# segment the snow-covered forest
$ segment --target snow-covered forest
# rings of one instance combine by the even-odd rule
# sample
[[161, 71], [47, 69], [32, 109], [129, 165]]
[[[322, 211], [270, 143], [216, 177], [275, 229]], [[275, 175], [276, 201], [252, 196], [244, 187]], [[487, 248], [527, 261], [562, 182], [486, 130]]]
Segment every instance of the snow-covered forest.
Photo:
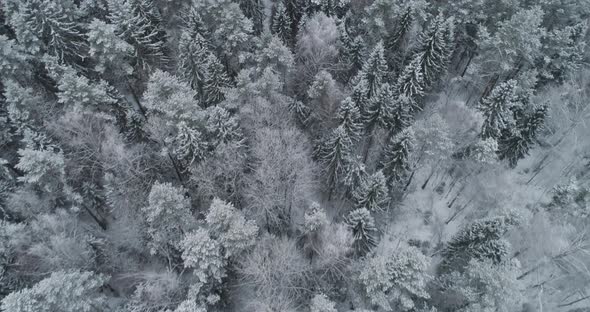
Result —
[[0, 311], [5, 312], [399, 312], [590, 312], [590, 47], [590, 0], [0, 0]]

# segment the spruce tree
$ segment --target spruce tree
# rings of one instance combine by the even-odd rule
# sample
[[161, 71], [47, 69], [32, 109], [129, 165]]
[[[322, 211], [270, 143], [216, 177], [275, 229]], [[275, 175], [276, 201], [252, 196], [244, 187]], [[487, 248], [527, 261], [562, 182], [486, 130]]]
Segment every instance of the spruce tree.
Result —
[[366, 81], [367, 85], [367, 97], [370, 98], [374, 96], [377, 92], [381, 84], [385, 82], [387, 75], [387, 63], [385, 59], [384, 54], [383, 42], [379, 42], [374, 48], [363, 65], [362, 69], [360, 73], [361, 77]]
[[397, 79], [394, 89], [398, 97], [404, 97], [410, 101], [409, 111], [412, 115], [417, 111], [422, 110], [421, 99], [424, 94], [425, 89], [424, 76], [422, 65], [422, 60], [423, 58], [421, 54], [417, 54], [405, 68]]
[[382, 171], [377, 171], [366, 179], [357, 189], [353, 191], [353, 195], [357, 208], [365, 208], [370, 211], [374, 212], [383, 210], [384, 207], [388, 200], [388, 189], [385, 177]]
[[530, 149], [535, 143], [536, 137], [539, 130], [542, 126], [546, 117], [547, 111], [547, 107], [543, 106], [533, 110], [532, 112], [520, 118], [516, 121], [516, 126], [513, 130], [508, 128], [502, 130], [500, 138], [498, 140], [498, 158], [502, 160], [504, 159], [508, 160], [510, 166], [515, 167], [518, 161], [528, 155]]
[[517, 104], [515, 103], [517, 99], [515, 92], [516, 86], [516, 80], [511, 80], [504, 82], [494, 88], [490, 95], [485, 98], [480, 102], [479, 107], [484, 116], [484, 122], [482, 126], [481, 135], [483, 139], [491, 138], [496, 139], [500, 137], [502, 130], [512, 126], [512, 107]]
[[342, 22], [340, 25], [340, 42], [341, 44], [339, 53], [343, 66], [347, 66], [347, 70], [345, 78], [345, 81], [347, 81], [361, 70], [364, 60], [366, 45], [361, 35], [351, 37], [346, 26], [346, 22]]
[[272, 33], [277, 35], [283, 42], [287, 47], [292, 47], [294, 43], [293, 41], [292, 28], [292, 21], [283, 2], [284, 1], [279, 1], [276, 5], [274, 13], [272, 20], [271, 29]]
[[365, 208], [360, 208], [350, 212], [346, 219], [346, 223], [352, 231], [353, 235], [353, 247], [356, 253], [361, 256], [367, 253], [377, 245], [377, 230], [374, 219], [369, 210]]
[[458, 232], [445, 247], [442, 252], [443, 260], [440, 268], [443, 272], [456, 271], [463, 271], [471, 259], [482, 260], [488, 259], [497, 264], [507, 260], [510, 244], [502, 238], [507, 231], [519, 221], [516, 215], [508, 215], [484, 219], [476, 221]]
[[340, 104], [337, 114], [337, 118], [339, 126], [342, 126], [350, 138], [354, 140], [358, 139], [362, 133], [362, 127], [361, 116], [358, 108], [351, 98], [347, 96]]
[[390, 138], [384, 148], [381, 160], [380, 165], [389, 183], [400, 183], [406, 179], [411, 168], [410, 160], [410, 156], [414, 143], [414, 139], [412, 131], [408, 129], [406, 129], [399, 134]]
[[368, 132], [372, 132], [375, 127], [379, 126], [385, 129], [389, 129], [392, 124], [392, 115], [395, 109], [394, 102], [395, 100], [393, 91], [391, 87], [388, 83], [384, 83], [379, 88], [374, 96], [370, 100], [364, 112], [363, 117], [365, 127], [368, 129]]
[[365, 184], [369, 176], [366, 170], [365, 165], [361, 157], [357, 156], [352, 156], [344, 162], [346, 163], [345, 174], [342, 182], [346, 189], [347, 195], [353, 197], [354, 191], [360, 189], [361, 185]]
[[219, 60], [214, 54], [209, 54], [206, 61], [206, 67], [203, 86], [204, 102], [205, 106], [210, 106], [219, 103], [224, 99], [223, 88], [227, 88], [231, 86], [229, 78], [224, 67]]
[[389, 119], [388, 124], [388, 129], [391, 134], [395, 135], [399, 133], [411, 124], [412, 118], [410, 112], [412, 101], [408, 98], [404, 96], [399, 96], [392, 99], [393, 103], [390, 108], [388, 115]]
[[15, 11], [9, 12], [9, 22], [15, 31], [17, 39], [22, 46], [30, 53], [36, 55], [41, 55], [46, 52], [58, 58], [59, 62], [64, 62], [73, 65], [82, 65], [88, 48], [87, 43], [84, 37], [83, 29], [75, 18], [78, 14], [74, 6], [68, 5], [68, 1], [57, 1], [30, 0], [16, 2]]
[[430, 86], [435, 82], [446, 69], [454, 46], [453, 38], [454, 34], [454, 23], [453, 19], [447, 19], [440, 13], [425, 31], [419, 36], [419, 47], [415, 53], [422, 56], [421, 65], [421, 73], [422, 71], [425, 86]]
[[346, 167], [346, 161], [351, 153], [352, 141], [343, 126], [339, 126], [333, 130], [331, 134], [316, 147], [315, 154], [316, 157], [323, 165], [327, 175], [328, 185], [330, 196], [337, 185]]
[[393, 31], [388, 34], [384, 42], [384, 47], [386, 51], [387, 58], [390, 68], [397, 69], [399, 65], [403, 62], [403, 57], [402, 52], [403, 44], [407, 36], [411, 29], [414, 20], [413, 16], [413, 12], [411, 6], [409, 6], [400, 17]]
[[193, 35], [186, 29], [182, 34], [178, 46], [179, 60], [177, 65], [180, 76], [188, 82], [193, 89], [198, 93], [200, 97], [203, 97], [204, 92], [203, 88], [207, 66], [206, 61], [210, 52], [208, 49], [206, 40], [198, 32]]
[[117, 34], [135, 48], [135, 53], [136, 63], [140, 68], [145, 69], [153, 66], [158, 67], [165, 65], [168, 61], [166, 46], [167, 35], [162, 25], [162, 21], [160, 13], [153, 3], [153, 0], [109, 0], [110, 20], [117, 26]]
[[260, 34], [263, 29], [263, 25], [265, 17], [264, 8], [264, 4], [262, 0], [237, 0], [241, 9], [245, 16], [251, 20], [253, 24], [253, 29], [256, 34]]

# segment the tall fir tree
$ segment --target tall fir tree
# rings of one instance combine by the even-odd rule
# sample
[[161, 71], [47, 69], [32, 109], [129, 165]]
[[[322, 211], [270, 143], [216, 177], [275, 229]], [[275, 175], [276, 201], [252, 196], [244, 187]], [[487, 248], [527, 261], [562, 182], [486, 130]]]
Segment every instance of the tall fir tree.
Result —
[[272, 20], [271, 29], [272, 33], [278, 36], [283, 42], [287, 47], [292, 47], [294, 43], [293, 40], [293, 35], [292, 26], [293, 22], [290, 15], [288, 14], [287, 9], [282, 1], [278, 1], [274, 9], [274, 14]]
[[357, 189], [353, 191], [353, 195], [357, 208], [365, 208], [370, 211], [375, 212], [383, 210], [388, 200], [388, 195], [389, 191], [387, 185], [386, 179], [382, 171], [377, 171], [366, 179]]
[[316, 158], [322, 163], [327, 174], [329, 192], [330, 196], [339, 182], [342, 175], [346, 167], [346, 161], [350, 155], [352, 146], [352, 141], [343, 126], [339, 126], [333, 130], [331, 134], [324, 140], [318, 144], [314, 153]]
[[350, 212], [346, 219], [346, 223], [352, 231], [353, 235], [353, 247], [356, 253], [361, 256], [367, 253], [377, 245], [377, 230], [374, 219], [370, 211], [365, 208], [360, 208]]
[[502, 130], [501, 135], [498, 140], [498, 158], [502, 160], [504, 159], [508, 160], [510, 166], [515, 167], [520, 159], [524, 158], [528, 154], [530, 149], [535, 143], [538, 131], [543, 125], [547, 112], [546, 106], [542, 106], [537, 108], [536, 108], [531, 112], [517, 119], [515, 128], [511, 129], [507, 128]]
[[181, 77], [187, 81], [190, 85], [198, 94], [203, 101], [204, 89], [203, 88], [207, 69], [206, 65], [207, 65], [206, 61], [210, 52], [206, 41], [200, 33], [196, 32], [192, 36], [190, 31], [186, 30], [182, 33], [178, 46], [178, 71]]
[[370, 99], [366, 109], [365, 110], [363, 116], [364, 124], [368, 132], [371, 132], [377, 125], [385, 129], [389, 129], [392, 124], [392, 117], [395, 107], [395, 99], [392, 87], [387, 83], [383, 83], [379, 88], [374, 96]]
[[489, 138], [498, 139], [501, 135], [502, 130], [513, 126], [512, 109], [516, 104], [517, 98], [515, 91], [517, 85], [515, 80], [510, 80], [500, 84], [494, 88], [492, 92], [480, 102], [479, 107], [484, 116], [484, 120], [481, 131], [481, 137], [485, 139]]
[[361, 115], [359, 109], [351, 98], [347, 96], [340, 104], [337, 114], [337, 118], [339, 126], [342, 126], [347, 133], [350, 138], [354, 140], [358, 139], [362, 133], [362, 124]]
[[367, 82], [367, 97], [370, 98], [374, 96], [377, 92], [381, 84], [385, 82], [387, 75], [387, 63], [385, 59], [384, 53], [383, 42], [378, 42], [364, 63], [362, 69], [360, 73], [361, 77]]
[[403, 54], [404, 42], [410, 31], [414, 20], [412, 7], [408, 6], [404, 12], [399, 18], [398, 22], [392, 32], [387, 35], [384, 42], [384, 46], [388, 62], [391, 69], [396, 70], [403, 62]]
[[251, 20], [253, 25], [253, 29], [256, 34], [260, 34], [263, 30], [263, 26], [265, 17], [264, 6], [263, 0], [238, 0], [239, 5], [241, 9], [245, 16]]
[[342, 22], [339, 27], [340, 27], [340, 43], [341, 41], [340, 52], [341, 61], [346, 68], [347, 66], [346, 81], [351, 77], [355, 75], [362, 69], [364, 60], [366, 45], [365, 41], [363, 40], [362, 36], [358, 35], [351, 37], [349, 33], [345, 22]]
[[22, 46], [30, 53], [36, 55], [41, 55], [46, 52], [58, 58], [59, 62], [64, 62], [71, 65], [82, 65], [88, 51], [88, 45], [84, 37], [84, 30], [76, 19], [79, 14], [76, 10], [75, 6], [69, 5], [68, 1], [48, 1], [38, 0], [16, 1], [9, 0], [8, 5], [14, 4], [13, 10], [7, 10], [9, 23], [15, 31], [17, 39]]
[[135, 50], [136, 65], [142, 69], [146, 69], [150, 67], [161, 67], [167, 64], [168, 60], [166, 45], [167, 35], [163, 27], [160, 13], [152, 0], [108, 0], [110, 14], [109, 18], [117, 27], [117, 34], [123, 39], [133, 46]]
[[446, 18], [440, 13], [431, 23], [427, 29], [420, 35], [419, 40], [418, 48], [415, 53], [422, 56], [421, 65], [421, 73], [422, 71], [425, 86], [430, 86], [439, 79], [441, 74], [443, 74], [447, 67], [454, 47], [454, 20], [451, 18]]
[[418, 111], [422, 111], [421, 100], [425, 90], [424, 75], [422, 65], [422, 60], [423, 58], [421, 54], [417, 54], [405, 68], [397, 79], [394, 87], [397, 97], [404, 97], [409, 100], [411, 104], [408, 111], [412, 114]]
[[206, 61], [206, 68], [203, 85], [203, 96], [204, 100], [203, 102], [207, 107], [221, 102], [224, 98], [223, 89], [231, 86], [230, 80], [223, 65], [214, 54], [209, 54]]
[[407, 178], [408, 174], [411, 169], [410, 158], [410, 154], [414, 144], [413, 139], [414, 141], [412, 130], [406, 129], [399, 134], [390, 138], [384, 147], [380, 165], [390, 184], [403, 182]]
[[442, 272], [456, 271], [460, 272], [465, 269], [471, 259], [482, 260], [490, 260], [497, 264], [507, 260], [510, 245], [503, 237], [509, 229], [520, 222], [518, 216], [509, 213], [508, 215], [478, 220], [459, 231], [447, 244], [441, 253], [443, 258], [440, 268]]

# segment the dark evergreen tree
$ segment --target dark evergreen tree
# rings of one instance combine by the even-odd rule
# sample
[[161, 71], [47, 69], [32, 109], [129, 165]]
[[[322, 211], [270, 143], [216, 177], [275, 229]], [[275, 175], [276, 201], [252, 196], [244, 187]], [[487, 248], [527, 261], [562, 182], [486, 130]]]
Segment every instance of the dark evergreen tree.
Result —
[[361, 183], [358, 188], [353, 191], [353, 195], [357, 208], [366, 208], [366, 209], [373, 212], [377, 211], [381, 211], [384, 207], [388, 200], [388, 189], [386, 179], [382, 171], [378, 171], [370, 176]]
[[392, 184], [395, 183], [400, 183], [406, 180], [411, 169], [410, 158], [410, 154], [413, 148], [414, 142], [414, 138], [412, 132], [407, 129], [399, 134], [390, 138], [384, 147], [380, 165], [387, 179], [388, 183]]
[[117, 34], [135, 48], [135, 56], [137, 64], [140, 68], [145, 69], [153, 66], [160, 67], [165, 65], [169, 60], [167, 55], [166, 46], [167, 35], [162, 25], [162, 20], [159, 12], [152, 0], [113, 0], [109, 2], [110, 19], [117, 27]]
[[346, 222], [353, 232], [353, 247], [356, 253], [361, 256], [367, 253], [377, 245], [377, 230], [374, 223], [374, 219], [369, 210], [365, 208], [362, 208], [351, 211], [346, 219]]
[[41, 55], [46, 52], [58, 58], [59, 62], [63, 62], [73, 65], [81, 65], [84, 61], [88, 48], [87, 43], [84, 37], [83, 29], [76, 19], [78, 13], [73, 6], [68, 5], [67, 1], [56, 1], [28, 0], [26, 1], [10, 1], [14, 6], [11, 10], [7, 10], [8, 15], [8, 19], [15, 32], [18, 42], [30, 53], [37, 55]]
[[418, 48], [414, 53], [421, 55], [421, 73], [422, 71], [425, 86], [429, 86], [438, 80], [440, 76], [446, 69], [454, 47], [454, 22], [452, 18], [448, 19], [441, 14], [434, 19], [429, 27], [420, 35]]
[[283, 1], [279, 1], [275, 7], [274, 14], [272, 20], [271, 29], [272, 33], [277, 35], [283, 42], [287, 47], [292, 47], [294, 43], [293, 40], [293, 35], [292, 26], [293, 22], [290, 15], [288, 13]]
[[506, 260], [509, 250], [510, 244], [502, 238], [510, 228], [518, 223], [518, 218], [514, 215], [509, 215], [479, 220], [466, 227], [457, 233], [445, 247], [442, 252], [443, 259], [440, 268], [443, 272], [456, 271], [462, 271], [468, 264], [471, 259], [483, 260], [488, 259], [495, 263], [499, 263]]
[[354, 140], [358, 139], [362, 133], [362, 125], [361, 116], [358, 108], [354, 102], [351, 97], [346, 97], [340, 104], [339, 109], [337, 113], [337, 117], [339, 125], [343, 127], [350, 138]]
[[502, 130], [500, 138], [498, 140], [498, 156], [501, 160], [506, 159], [511, 167], [515, 167], [518, 161], [528, 155], [530, 149], [535, 143], [538, 131], [542, 126], [546, 117], [547, 111], [547, 107], [543, 106], [533, 110], [533, 111], [525, 116], [522, 116], [517, 119], [515, 129], [506, 128]]
[[375, 47], [364, 63], [361, 71], [360, 76], [366, 81], [367, 85], [367, 97], [370, 98], [376, 94], [381, 84], [385, 82], [387, 75], [387, 63], [385, 59], [384, 54], [383, 42], [379, 42]]
[[389, 129], [392, 124], [392, 114], [395, 108], [394, 103], [395, 100], [393, 91], [391, 87], [388, 83], [384, 83], [379, 88], [374, 96], [370, 99], [366, 109], [365, 110], [363, 116], [364, 124], [368, 132], [372, 132], [375, 127], [379, 126], [385, 129]]
[[230, 80], [226, 72], [224, 67], [214, 54], [209, 54], [206, 61], [206, 67], [203, 85], [203, 102], [207, 107], [221, 102], [224, 98], [223, 89], [231, 86]]
[[418, 54], [412, 60], [404, 69], [398, 78], [395, 85], [394, 89], [398, 97], [405, 97], [411, 104], [408, 111], [413, 114], [417, 111], [422, 110], [421, 99], [424, 94], [424, 90], [425, 88], [421, 62], [422, 62], [422, 55]]
[[343, 126], [337, 126], [328, 137], [318, 144], [314, 152], [316, 158], [323, 164], [327, 177], [329, 192], [330, 196], [339, 182], [342, 175], [344, 174], [346, 166], [346, 161], [349, 157], [351, 153], [352, 141], [347, 132]]
[[479, 108], [482, 112], [484, 116], [484, 122], [482, 126], [481, 135], [482, 139], [492, 138], [497, 139], [500, 137], [502, 130], [510, 127], [513, 122], [512, 117], [513, 114], [511, 110], [516, 104], [517, 97], [515, 93], [516, 85], [516, 80], [510, 80], [500, 84], [495, 88], [493, 90], [490, 95], [484, 98], [480, 103]]
[[413, 12], [411, 7], [409, 6], [401, 16], [393, 31], [387, 36], [384, 42], [384, 47], [386, 52], [388, 63], [391, 69], [395, 70], [399, 68], [403, 62], [403, 52], [404, 42], [407, 36], [411, 29], [413, 21]]
[[264, 10], [264, 5], [262, 0], [237, 0], [241, 9], [245, 16], [251, 20], [253, 24], [253, 29], [256, 34], [258, 34], [262, 32], [265, 17]]
[[198, 33], [193, 36], [192, 37], [188, 31], [182, 33], [179, 43], [178, 50], [179, 56], [178, 65], [178, 71], [181, 77], [185, 79], [195, 91], [197, 91], [202, 100], [204, 93], [203, 87], [205, 79], [207, 67], [207, 63], [206, 62], [210, 53], [208, 49], [206, 40]]

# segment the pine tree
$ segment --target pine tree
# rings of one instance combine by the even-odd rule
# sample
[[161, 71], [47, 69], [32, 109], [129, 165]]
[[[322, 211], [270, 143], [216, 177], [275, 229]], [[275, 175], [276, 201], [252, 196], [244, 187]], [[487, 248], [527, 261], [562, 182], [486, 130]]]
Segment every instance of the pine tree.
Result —
[[204, 85], [207, 67], [206, 61], [210, 52], [208, 49], [206, 40], [198, 32], [194, 36], [188, 31], [183, 31], [178, 45], [179, 59], [177, 66], [180, 76], [187, 81], [194, 90], [202, 97], [204, 93], [203, 87]]
[[412, 118], [410, 111], [412, 105], [412, 101], [408, 98], [404, 96], [399, 96], [392, 99], [393, 103], [388, 114], [389, 118], [388, 129], [391, 134], [395, 135], [399, 133], [411, 124]]
[[399, 65], [403, 62], [403, 58], [402, 53], [403, 44], [407, 36], [411, 29], [414, 20], [412, 7], [409, 5], [401, 16], [393, 31], [387, 35], [384, 44], [389, 65], [393, 69], [397, 69]]
[[415, 53], [422, 56], [421, 64], [423, 77], [425, 86], [430, 86], [435, 82], [446, 69], [454, 46], [453, 38], [454, 34], [454, 23], [453, 19], [447, 19], [440, 13], [425, 31], [420, 35], [419, 42], [419, 47]]
[[363, 65], [362, 69], [360, 73], [361, 77], [367, 82], [367, 97], [370, 98], [377, 94], [379, 87], [380, 89], [381, 84], [385, 82], [387, 75], [387, 63], [385, 59], [384, 54], [383, 42], [379, 42], [374, 48]]
[[340, 126], [335, 129], [332, 132], [325, 140], [318, 145], [315, 151], [315, 155], [324, 166], [326, 173], [327, 173], [328, 187], [330, 191], [330, 195], [339, 182], [341, 176], [344, 172], [346, 163], [345, 162], [348, 158], [351, 152], [352, 145], [352, 141], [343, 126]]
[[78, 14], [75, 6], [68, 4], [68, 1], [56, 1], [29, 0], [25, 1], [18, 1], [16, 5], [16, 11], [9, 15], [9, 21], [15, 31], [18, 42], [30, 53], [36, 55], [41, 55], [46, 52], [58, 58], [59, 62], [64, 62], [73, 65], [82, 65], [88, 48], [82, 29], [79, 24], [75, 19]]
[[108, 0], [110, 14], [109, 18], [117, 27], [117, 35], [132, 45], [135, 49], [135, 57], [139, 68], [145, 69], [152, 66], [159, 67], [165, 65], [168, 61], [166, 46], [167, 35], [163, 28], [160, 14], [152, 0]]
[[388, 83], [383, 83], [379, 88], [374, 96], [370, 99], [366, 109], [365, 110], [363, 116], [365, 126], [368, 130], [368, 132], [372, 132], [375, 127], [379, 126], [385, 129], [391, 128], [393, 120], [392, 119], [392, 115], [394, 111], [394, 93], [391, 87]]
[[406, 179], [411, 168], [410, 159], [410, 154], [413, 148], [413, 133], [410, 129], [406, 129], [399, 134], [390, 138], [384, 148], [380, 165], [389, 183], [400, 183]]
[[374, 223], [374, 219], [369, 210], [365, 208], [360, 208], [350, 212], [346, 219], [347, 224], [353, 233], [353, 246], [358, 255], [363, 255], [369, 252], [377, 243], [377, 239], [376, 235], [377, 230]]
[[238, 0], [239, 5], [241, 9], [245, 16], [251, 20], [253, 24], [253, 29], [256, 34], [260, 34], [263, 29], [263, 25], [265, 17], [264, 8], [264, 4], [262, 0]]
[[385, 177], [382, 171], [377, 171], [366, 179], [353, 193], [357, 208], [364, 208], [370, 211], [381, 211], [387, 202], [388, 200], [388, 189]]
[[483, 99], [480, 103], [479, 108], [482, 112], [484, 116], [484, 122], [482, 126], [481, 135], [483, 139], [491, 138], [499, 140], [502, 130], [513, 126], [512, 113], [511, 109], [516, 105], [517, 98], [515, 93], [516, 85], [516, 80], [510, 80], [502, 83], [495, 88], [493, 90], [489, 96]]
[[526, 156], [531, 148], [535, 143], [537, 132], [542, 126], [546, 117], [547, 109], [544, 105], [535, 109], [530, 113], [518, 119], [515, 129], [503, 129], [500, 137], [498, 140], [498, 156], [500, 160], [507, 159], [511, 167], [515, 167], [518, 161]]
[[455, 271], [462, 271], [468, 264], [471, 259], [482, 260], [488, 259], [495, 263], [500, 263], [506, 260], [510, 246], [508, 242], [503, 239], [504, 234], [519, 221], [516, 215], [506, 215], [497, 217], [484, 219], [476, 221], [458, 232], [447, 244], [442, 252], [443, 259], [440, 268], [443, 272]]
[[218, 103], [224, 99], [223, 88], [227, 88], [231, 86], [230, 81], [224, 67], [214, 55], [210, 54], [207, 58], [206, 63], [206, 67], [203, 86], [204, 101], [203, 102], [207, 107]]
[[361, 72], [353, 78], [351, 82], [352, 88], [352, 92], [351, 97], [358, 108], [361, 114], [362, 115], [367, 108], [369, 104], [369, 96], [368, 98], [369, 90], [368, 81], [362, 78]]
[[360, 156], [354, 156], [356, 157], [351, 157], [345, 161], [346, 166], [345, 170], [345, 174], [342, 182], [346, 189], [348, 194], [352, 197], [355, 190], [360, 189], [361, 185], [365, 185], [369, 176], [366, 170], [365, 165], [363, 161]]
[[348, 66], [348, 73], [346, 79], [347, 80], [352, 76], [356, 75], [362, 68], [365, 54], [366, 44], [362, 37], [363, 36], [358, 35], [353, 38], [350, 37], [345, 26], [345, 23], [342, 23], [340, 27], [341, 28], [340, 32], [341, 34], [340, 38], [341, 44], [340, 54], [342, 59], [341, 61], [344, 65]]
[[411, 101], [409, 112], [412, 114], [422, 109], [420, 103], [421, 97], [423, 96], [425, 87], [424, 78], [424, 74], [422, 71], [422, 55], [418, 54], [412, 60], [404, 69], [398, 78], [394, 87], [395, 91], [399, 98], [402, 96]]
[[361, 116], [358, 108], [351, 98], [347, 96], [340, 104], [337, 114], [337, 118], [339, 126], [342, 126], [350, 138], [354, 140], [358, 139], [361, 136], [362, 130]]
[[198, 9], [193, 6], [191, 6], [186, 13], [182, 14], [181, 12], [182, 24], [182, 31], [188, 34], [188, 38], [193, 38], [197, 37], [197, 34], [204, 38], [208, 38], [208, 31], [206, 27], [201, 14]]

